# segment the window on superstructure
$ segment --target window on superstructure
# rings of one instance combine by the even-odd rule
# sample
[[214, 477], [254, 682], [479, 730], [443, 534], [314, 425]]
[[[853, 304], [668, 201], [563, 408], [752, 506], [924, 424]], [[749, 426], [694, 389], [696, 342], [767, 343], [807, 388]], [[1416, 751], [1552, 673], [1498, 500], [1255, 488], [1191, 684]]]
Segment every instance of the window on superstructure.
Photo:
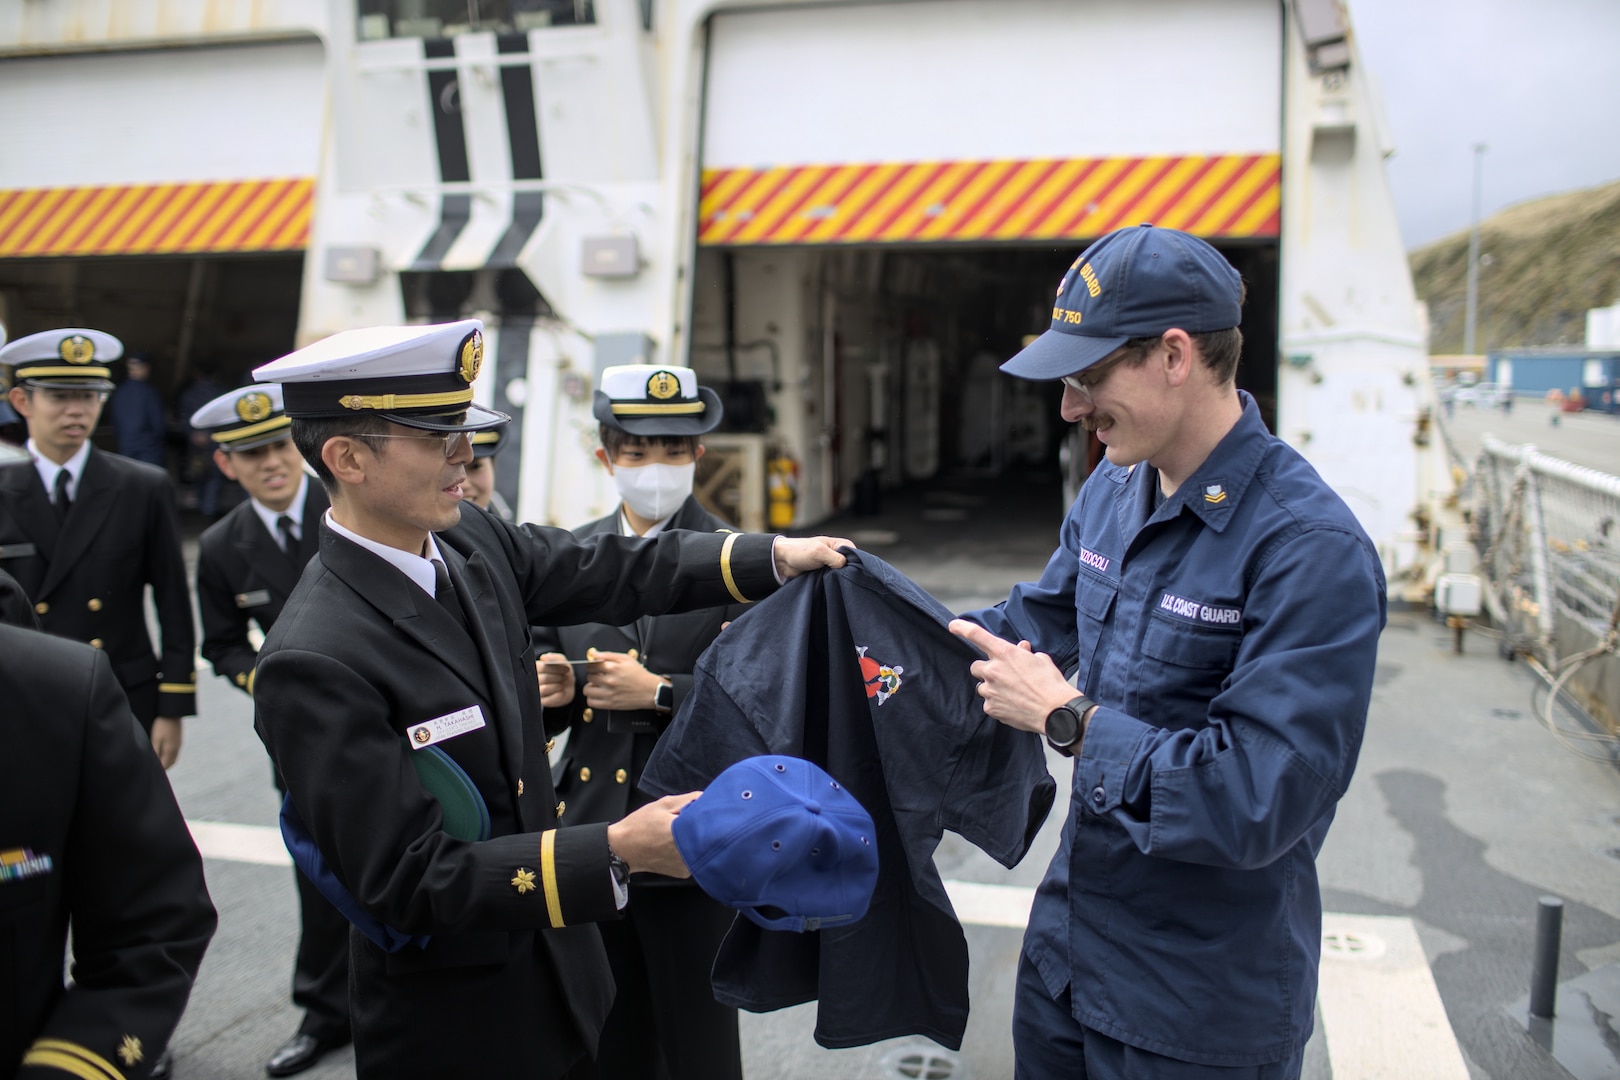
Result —
[[447, 38], [475, 32], [520, 33], [552, 27], [595, 23], [593, 0], [358, 0], [358, 36], [361, 41], [395, 38]]

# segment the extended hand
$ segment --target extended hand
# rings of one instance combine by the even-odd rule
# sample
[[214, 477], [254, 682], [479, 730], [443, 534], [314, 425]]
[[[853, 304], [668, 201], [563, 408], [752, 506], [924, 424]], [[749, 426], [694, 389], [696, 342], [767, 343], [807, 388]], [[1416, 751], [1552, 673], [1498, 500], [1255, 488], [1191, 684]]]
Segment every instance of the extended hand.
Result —
[[837, 550], [841, 547], [855, 548], [853, 542], [844, 538], [821, 536], [802, 538], [778, 536], [773, 544], [773, 555], [777, 573], [784, 579], [789, 579], [799, 574], [825, 567], [836, 568], [844, 566], [847, 561], [846, 557]]
[[542, 705], [548, 708], [562, 707], [573, 701], [576, 691], [575, 677], [572, 666], [566, 662], [566, 657], [559, 653], [545, 653], [536, 659], [536, 671]]
[[1023, 641], [1015, 645], [968, 621], [957, 619], [949, 624], [948, 629], [977, 648], [987, 659], [973, 662], [970, 673], [979, 680], [978, 693], [983, 700], [985, 714], [1011, 727], [1044, 734], [1046, 717], [1052, 710], [1074, 698], [1077, 693], [1047, 654], [1033, 652], [1029, 642]]
[[165, 770], [171, 768], [177, 760], [182, 742], [182, 732], [181, 719], [159, 717], [154, 720], [150, 735], [151, 743], [156, 755]]
[[620, 820], [608, 825], [608, 841], [611, 850], [626, 862], [632, 872], [651, 872], [679, 878], [689, 877], [690, 873], [673, 841], [672, 825], [682, 808], [700, 796], [702, 792], [691, 792], [686, 794], [667, 796], [639, 808]]
[[635, 658], [626, 653], [593, 650], [586, 657], [594, 662], [589, 665], [584, 693], [587, 703], [594, 709], [629, 711], [651, 709], [655, 703], [656, 688], [662, 681], [657, 675], [649, 671]]

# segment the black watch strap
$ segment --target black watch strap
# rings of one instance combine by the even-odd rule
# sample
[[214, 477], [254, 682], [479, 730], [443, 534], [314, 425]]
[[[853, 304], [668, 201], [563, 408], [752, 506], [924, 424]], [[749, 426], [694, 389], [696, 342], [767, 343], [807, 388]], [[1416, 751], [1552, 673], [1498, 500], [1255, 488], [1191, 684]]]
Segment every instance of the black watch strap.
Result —
[[615, 880], [621, 888], [628, 888], [630, 876], [630, 870], [626, 861], [618, 855], [610, 851], [610, 867]]
[[1051, 720], [1049, 716], [1047, 742], [1056, 750], [1071, 757], [1083, 739], [1085, 728], [1085, 716], [1097, 703], [1082, 693], [1054, 710], [1054, 714], [1060, 710], [1073, 715], [1072, 737], [1065, 739], [1055, 738], [1051, 731]]

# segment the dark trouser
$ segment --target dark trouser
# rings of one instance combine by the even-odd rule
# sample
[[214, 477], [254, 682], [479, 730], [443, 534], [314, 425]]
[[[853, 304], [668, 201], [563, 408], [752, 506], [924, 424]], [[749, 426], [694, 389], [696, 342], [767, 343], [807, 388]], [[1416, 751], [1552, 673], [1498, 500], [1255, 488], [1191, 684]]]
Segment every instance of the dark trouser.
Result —
[[617, 994], [603, 1030], [597, 1057], [597, 1069], [603, 1080], [740, 1080], [742, 1075], [737, 1010], [715, 1002], [710, 977], [716, 952], [736, 913], [713, 900], [695, 886], [643, 885], [632, 883], [630, 903], [623, 920], [598, 924], [617, 986]]
[[1015, 1054], [1015, 1080], [1207, 1080], [1298, 1080], [1303, 1065], [1303, 1049], [1283, 1061], [1261, 1065], [1226, 1067], [1202, 1065], [1162, 1056], [1119, 1042], [1081, 1024], [1072, 1016], [1070, 993], [1067, 987], [1054, 1001], [1027, 955], [1020, 955], [1012, 1025]]
[[[298, 1031], [322, 1041], [344, 1041], [350, 1034], [348, 978], [349, 968], [349, 922], [302, 873], [294, 868], [300, 912], [300, 933], [292, 984], [292, 1002], [306, 1012]], [[286, 792], [278, 773], [272, 770], [278, 792], [284, 796]]]

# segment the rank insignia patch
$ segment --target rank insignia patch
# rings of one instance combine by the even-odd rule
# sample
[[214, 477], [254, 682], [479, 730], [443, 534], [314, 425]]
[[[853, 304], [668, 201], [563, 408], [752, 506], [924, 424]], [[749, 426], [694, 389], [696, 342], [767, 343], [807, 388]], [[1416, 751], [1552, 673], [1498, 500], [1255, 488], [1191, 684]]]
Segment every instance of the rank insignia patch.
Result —
[[1213, 483], [1205, 486], [1204, 493], [1204, 501], [1208, 504], [1220, 504], [1226, 500], [1227, 495], [1222, 484], [1218, 483]]
[[867, 656], [867, 646], [858, 646], [857, 651], [867, 697], [876, 699], [880, 706], [899, 691], [902, 683], [900, 676], [904, 673], [904, 669], [897, 665], [891, 666], [885, 665]]
[[536, 890], [534, 871], [527, 868], [518, 868], [510, 883], [521, 896]]
[[122, 1042], [117, 1051], [117, 1055], [126, 1067], [135, 1065], [142, 1061], [144, 1057], [143, 1047], [140, 1038], [127, 1034], [123, 1036]]

